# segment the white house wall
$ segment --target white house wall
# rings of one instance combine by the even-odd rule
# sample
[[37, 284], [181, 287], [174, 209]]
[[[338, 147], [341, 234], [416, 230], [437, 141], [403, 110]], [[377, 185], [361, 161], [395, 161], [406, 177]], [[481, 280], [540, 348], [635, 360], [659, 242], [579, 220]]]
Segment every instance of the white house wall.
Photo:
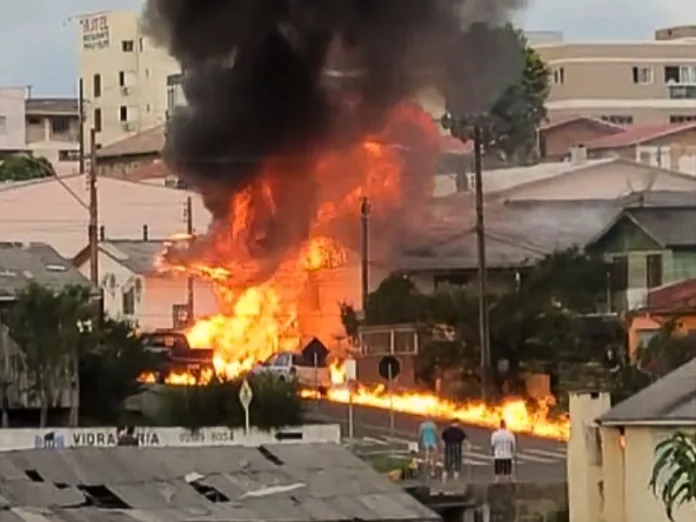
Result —
[[[139, 325], [142, 330], [149, 330], [161, 328], [171, 328], [173, 324], [173, 306], [177, 304], [185, 304], [187, 300], [187, 280], [183, 277], [174, 279], [161, 277], [149, 277], [144, 279], [143, 290], [140, 306], [138, 310], [138, 317]], [[201, 281], [195, 281], [194, 286], [194, 317], [198, 318], [215, 314], [219, 311], [218, 301], [210, 285]]]

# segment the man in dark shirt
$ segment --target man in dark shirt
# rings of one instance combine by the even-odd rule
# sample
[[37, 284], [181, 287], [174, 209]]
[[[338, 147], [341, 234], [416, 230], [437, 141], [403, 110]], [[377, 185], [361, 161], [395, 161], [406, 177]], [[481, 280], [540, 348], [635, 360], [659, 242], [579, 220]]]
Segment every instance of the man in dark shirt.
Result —
[[444, 468], [443, 481], [447, 480], [450, 474], [455, 481], [459, 478], [461, 472], [463, 456], [463, 445], [467, 438], [466, 434], [460, 425], [458, 419], [453, 419], [450, 423], [448, 427], [443, 430], [442, 434], [442, 438], [444, 449]]

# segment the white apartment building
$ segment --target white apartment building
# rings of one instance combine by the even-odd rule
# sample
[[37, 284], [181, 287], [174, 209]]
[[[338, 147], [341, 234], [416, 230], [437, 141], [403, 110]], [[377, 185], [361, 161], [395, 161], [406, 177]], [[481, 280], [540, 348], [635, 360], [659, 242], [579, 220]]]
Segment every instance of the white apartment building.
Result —
[[162, 124], [166, 121], [168, 96], [167, 79], [180, 71], [179, 64], [162, 49], [155, 48], [141, 30], [138, 13], [125, 11], [111, 11], [81, 15], [79, 19], [79, 74], [84, 86], [86, 129], [94, 128], [97, 132], [97, 143], [102, 147]]

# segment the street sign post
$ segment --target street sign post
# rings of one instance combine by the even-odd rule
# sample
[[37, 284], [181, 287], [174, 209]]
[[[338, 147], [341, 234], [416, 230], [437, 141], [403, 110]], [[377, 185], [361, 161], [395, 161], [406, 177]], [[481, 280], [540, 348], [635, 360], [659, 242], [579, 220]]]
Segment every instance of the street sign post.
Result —
[[393, 398], [393, 380], [400, 374], [401, 368], [399, 360], [392, 355], [387, 355], [380, 360], [378, 369], [381, 376], [387, 380], [387, 388], [389, 399], [389, 421], [390, 435], [393, 436], [395, 429], [395, 422]]
[[245, 433], [248, 435], [250, 432], [250, 405], [253, 399], [253, 392], [246, 378], [243, 382], [239, 392], [239, 398], [242, 406], [243, 406], [245, 414]]
[[348, 386], [349, 397], [348, 406], [348, 436], [350, 440], [354, 440], [354, 408], [353, 397], [357, 389], [357, 365], [355, 359], [347, 359], [344, 366], [345, 370], [346, 385]]

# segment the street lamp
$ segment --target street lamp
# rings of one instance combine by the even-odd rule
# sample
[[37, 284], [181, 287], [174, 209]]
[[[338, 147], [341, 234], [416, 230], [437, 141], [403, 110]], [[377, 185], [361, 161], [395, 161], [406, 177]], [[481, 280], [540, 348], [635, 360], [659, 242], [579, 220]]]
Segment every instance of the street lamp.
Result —
[[441, 119], [442, 127], [449, 131], [451, 135], [465, 142], [472, 140], [474, 153], [474, 170], [476, 225], [478, 268], [479, 292], [478, 300], [479, 304], [479, 329], [481, 352], [480, 362], [481, 370], [481, 390], [484, 401], [487, 397], [490, 389], [490, 380], [491, 358], [487, 303], [487, 275], [482, 178], [482, 125], [485, 118], [481, 115], [462, 117], [446, 112]]

